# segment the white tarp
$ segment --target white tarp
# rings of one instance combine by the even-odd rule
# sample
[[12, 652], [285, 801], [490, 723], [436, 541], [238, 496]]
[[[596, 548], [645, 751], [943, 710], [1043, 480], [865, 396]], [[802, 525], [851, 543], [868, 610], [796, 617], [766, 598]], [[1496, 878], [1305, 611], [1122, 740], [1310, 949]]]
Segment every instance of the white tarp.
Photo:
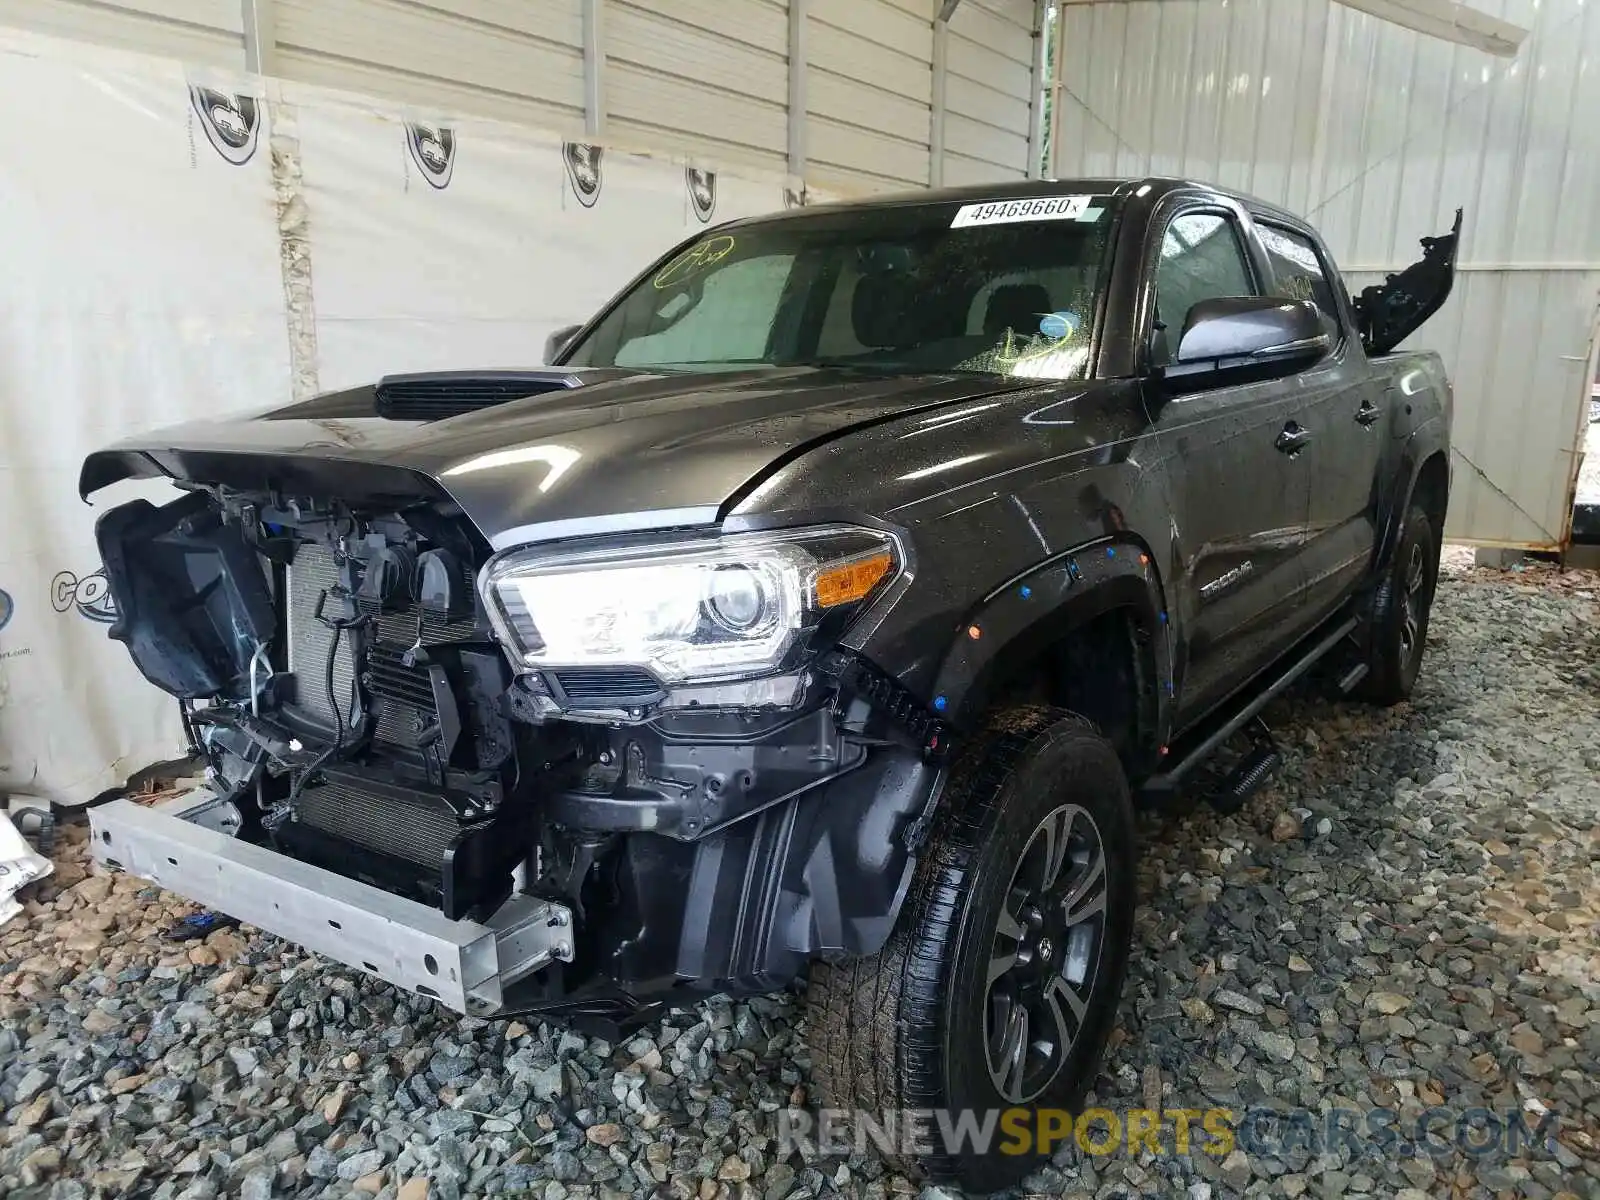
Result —
[[11, 817], [4, 809], [0, 809], [0, 926], [22, 911], [22, 905], [13, 897], [22, 887], [53, 872], [55, 866], [51, 860], [35, 852], [13, 823]]
[[288, 361], [268, 156], [260, 153], [241, 167], [224, 161], [196, 128], [188, 83], [177, 64], [97, 57], [79, 69], [26, 43], [0, 50], [0, 163], [0, 472], [0, 586], [9, 598], [0, 602], [0, 791], [29, 791], [60, 800], [85, 799], [153, 760], [173, 757], [180, 746], [172, 701], [145, 684], [121, 646], [106, 639], [110, 606], [92, 535], [95, 512], [77, 499], [76, 474], [86, 451], [142, 428], [269, 401], [281, 394]]
[[[296, 104], [303, 187], [310, 214], [320, 386], [337, 389], [389, 372], [464, 366], [513, 367], [539, 363], [546, 332], [585, 319], [660, 252], [708, 223], [781, 207], [781, 185], [698, 175], [707, 221], [698, 220], [684, 163], [563, 144], [556, 136], [465, 120], [453, 126], [401, 125], [391, 117], [349, 106]], [[300, 91], [284, 84], [286, 100]], [[433, 164], [415, 145], [433, 151]]]
[[361, 97], [278, 81], [188, 73], [175, 63], [8, 33], [0, 42], [0, 200], [0, 506], [0, 788], [78, 803], [182, 749], [174, 702], [143, 681], [106, 630], [113, 617], [92, 535], [96, 515], [137, 491], [123, 484], [82, 505], [75, 483], [85, 453], [149, 426], [268, 408], [312, 389], [344, 386], [398, 370], [537, 365], [547, 332], [583, 318], [654, 256], [704, 224], [782, 207], [785, 181], [737, 179], [679, 161], [572, 145], [523, 127], [405, 112]]

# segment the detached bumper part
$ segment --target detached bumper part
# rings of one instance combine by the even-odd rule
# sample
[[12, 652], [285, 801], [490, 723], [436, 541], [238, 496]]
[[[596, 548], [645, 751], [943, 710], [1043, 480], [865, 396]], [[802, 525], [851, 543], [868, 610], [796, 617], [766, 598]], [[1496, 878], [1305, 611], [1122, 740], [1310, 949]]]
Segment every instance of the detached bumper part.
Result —
[[122, 799], [91, 811], [93, 856], [103, 865], [117, 867], [413, 993], [427, 996], [460, 1013], [491, 1016], [506, 1006], [505, 988], [552, 963], [573, 959], [572, 913], [565, 906], [526, 896], [514, 896], [485, 923], [447, 920], [439, 911], [235, 838], [216, 829], [216, 800], [202, 790], [152, 809]]

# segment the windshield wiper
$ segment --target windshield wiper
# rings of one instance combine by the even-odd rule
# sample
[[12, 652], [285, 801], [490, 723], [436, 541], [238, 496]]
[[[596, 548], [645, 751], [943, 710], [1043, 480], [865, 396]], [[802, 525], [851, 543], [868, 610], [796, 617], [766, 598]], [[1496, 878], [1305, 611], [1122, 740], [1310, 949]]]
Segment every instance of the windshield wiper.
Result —
[[709, 366], [771, 366], [778, 365], [766, 358], [721, 358], [712, 360], [678, 360], [667, 362], [640, 364], [631, 364], [634, 368], [644, 370], [667, 369], [682, 367]]
[[843, 356], [817, 357], [797, 360], [781, 365], [821, 368], [838, 368], [871, 371], [886, 373], [926, 373], [931, 369], [904, 363], [873, 361], [865, 361], [855, 358]]

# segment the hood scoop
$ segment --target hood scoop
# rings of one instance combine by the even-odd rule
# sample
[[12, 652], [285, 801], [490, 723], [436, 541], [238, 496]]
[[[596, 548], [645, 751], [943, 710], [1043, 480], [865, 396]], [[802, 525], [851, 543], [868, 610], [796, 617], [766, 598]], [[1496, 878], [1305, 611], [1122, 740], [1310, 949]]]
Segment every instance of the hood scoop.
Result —
[[431, 422], [477, 411], [527, 397], [580, 387], [584, 381], [579, 375], [559, 369], [482, 372], [463, 371], [435, 372], [384, 376], [375, 387], [375, 408], [380, 417], [400, 421]]

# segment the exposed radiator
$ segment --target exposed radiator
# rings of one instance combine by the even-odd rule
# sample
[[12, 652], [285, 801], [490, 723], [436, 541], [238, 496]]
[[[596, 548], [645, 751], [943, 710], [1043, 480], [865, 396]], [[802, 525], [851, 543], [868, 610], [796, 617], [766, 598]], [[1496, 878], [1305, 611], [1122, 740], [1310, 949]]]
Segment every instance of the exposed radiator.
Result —
[[296, 804], [296, 819], [339, 839], [428, 869], [435, 874], [441, 870], [449, 846], [462, 829], [444, 798], [424, 792], [395, 789], [381, 793], [351, 777], [330, 773], [324, 783], [306, 789]]
[[[370, 644], [366, 665], [377, 741], [414, 750], [422, 733], [435, 722], [437, 714], [426, 669], [405, 666], [401, 657], [418, 640], [418, 605], [404, 611], [378, 612], [362, 601], [363, 608], [377, 617], [367, 632]], [[319, 596], [338, 582], [338, 571], [332, 552], [320, 544], [301, 545], [288, 572], [287, 602], [288, 667], [296, 677], [297, 705], [332, 729], [335, 715], [329, 704], [326, 683], [327, 662], [335, 631], [314, 616]], [[344, 708], [348, 727], [351, 713], [359, 714], [354, 695], [354, 660], [350, 634], [341, 637], [333, 672], [333, 696]], [[470, 640], [474, 629], [471, 617], [451, 621], [431, 612], [423, 614], [422, 635], [424, 644]]]
[[[296, 696], [298, 705], [332, 727], [335, 718], [328, 702], [326, 683], [327, 658], [334, 639], [334, 631], [314, 616], [319, 596], [338, 582], [337, 568], [331, 552], [321, 545], [309, 544], [300, 546], [287, 573], [287, 598], [288, 668], [296, 677]], [[354, 707], [353, 689], [354, 669], [350, 639], [342, 637], [333, 672], [333, 693], [347, 713]]]
[[[414, 784], [381, 761], [404, 759], [404, 754], [370, 755], [372, 761], [330, 764], [297, 796], [290, 818], [273, 829], [275, 845], [301, 859], [439, 907], [452, 919], [460, 919], [484, 905], [495, 906], [510, 892], [512, 870], [526, 853], [529, 836], [520, 810], [499, 809], [492, 816], [463, 821], [456, 814], [466, 796], [450, 797], [432, 786]], [[475, 641], [477, 634], [473, 617], [450, 619], [418, 604], [383, 612], [373, 601], [357, 600], [364, 622], [357, 637], [345, 631], [333, 660], [333, 699], [344, 707], [346, 723], [356, 707], [356, 670], [375, 722], [374, 743], [394, 749], [417, 749], [422, 735], [439, 720], [428, 666], [406, 666], [403, 655], [420, 639], [424, 647]], [[296, 707], [332, 731], [335, 723], [326, 680], [335, 631], [315, 617], [319, 597], [339, 583], [334, 553], [320, 544], [300, 545], [287, 577], [287, 663], [295, 678]], [[365, 648], [359, 665], [352, 643], [359, 639]]]
[[441, 908], [447, 917], [458, 920], [483, 904], [496, 906], [510, 891], [512, 870], [527, 852], [529, 833], [515, 812], [469, 822], [459, 821], [447, 797], [435, 791], [376, 776], [361, 768], [330, 768], [298, 797], [291, 819], [275, 827], [272, 836], [275, 847], [303, 860]]

